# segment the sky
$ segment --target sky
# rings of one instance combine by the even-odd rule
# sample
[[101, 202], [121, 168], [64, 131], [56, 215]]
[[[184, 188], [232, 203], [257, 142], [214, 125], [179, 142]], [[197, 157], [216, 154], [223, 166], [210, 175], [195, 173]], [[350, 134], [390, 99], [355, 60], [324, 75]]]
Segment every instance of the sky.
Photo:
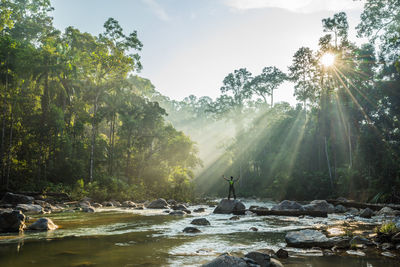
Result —
[[[347, 12], [350, 29], [350, 40], [360, 43], [365, 40], [356, 40], [354, 27], [358, 24], [364, 1], [344, 0], [50, 0], [55, 9], [53, 13], [55, 27], [62, 30], [69, 26], [74, 26], [82, 31], [97, 35], [103, 31], [103, 24], [110, 16], [119, 21], [126, 34], [136, 30], [144, 46], [140, 53], [143, 69], [138, 75], [149, 79], [161, 93], [173, 99], [180, 100], [192, 94], [196, 96], [209, 96], [214, 99], [220, 95], [220, 88], [225, 77], [236, 69], [246, 68], [254, 75], [258, 75], [265, 66], [275, 66], [286, 72], [294, 54], [302, 46], [317, 48], [318, 40], [323, 34], [321, 20], [341, 11]], [[286, 101], [294, 105], [296, 101], [293, 95], [293, 84], [285, 83], [277, 90], [274, 96], [275, 102]]]

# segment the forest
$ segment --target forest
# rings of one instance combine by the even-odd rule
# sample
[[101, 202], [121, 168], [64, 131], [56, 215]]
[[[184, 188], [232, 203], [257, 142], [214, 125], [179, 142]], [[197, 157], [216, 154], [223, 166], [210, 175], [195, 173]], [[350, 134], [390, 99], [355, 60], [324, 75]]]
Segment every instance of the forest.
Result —
[[[50, 0], [1, 0], [0, 33], [0, 118], [1, 130], [0, 155], [1, 191], [21, 192], [25, 191], [64, 192], [75, 198], [86, 196], [96, 199], [145, 199], [156, 197], [191, 200], [197, 197], [226, 195], [226, 185], [220, 177], [225, 174], [240, 176], [238, 195], [242, 197], [256, 196], [265, 198], [306, 200], [310, 199], [343, 197], [372, 202], [400, 202], [400, 0], [367, 0], [358, 25], [350, 25], [343, 11], [322, 20], [323, 36], [319, 39], [318, 50], [301, 46], [293, 56], [292, 64], [284, 71], [268, 64], [254, 76], [245, 67], [235, 70], [223, 77], [219, 98], [189, 96], [181, 101], [173, 100], [159, 93], [148, 79], [140, 77], [142, 43], [136, 31], [126, 34], [116, 19], [110, 18], [104, 23], [104, 31], [98, 37], [69, 26], [63, 32], [53, 27]], [[294, 107], [284, 102], [274, 103], [274, 93], [284, 81], [292, 84], [298, 104]], [[359, 45], [348, 38], [349, 26], [356, 27], [359, 37], [368, 38], [367, 44]]]

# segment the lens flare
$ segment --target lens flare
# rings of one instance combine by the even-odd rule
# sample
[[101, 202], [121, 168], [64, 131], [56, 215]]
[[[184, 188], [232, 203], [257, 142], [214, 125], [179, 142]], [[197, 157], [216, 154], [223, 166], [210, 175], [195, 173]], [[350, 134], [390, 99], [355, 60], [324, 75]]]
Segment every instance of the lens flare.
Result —
[[335, 56], [331, 53], [326, 53], [321, 57], [320, 61], [325, 67], [329, 67], [333, 65], [335, 61]]

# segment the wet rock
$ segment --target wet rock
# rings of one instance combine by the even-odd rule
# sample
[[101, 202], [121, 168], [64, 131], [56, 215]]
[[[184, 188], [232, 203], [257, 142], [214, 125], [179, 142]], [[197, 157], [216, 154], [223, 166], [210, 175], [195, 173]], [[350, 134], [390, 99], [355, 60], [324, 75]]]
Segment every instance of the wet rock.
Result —
[[255, 205], [253, 205], [249, 207], [249, 210], [254, 210], [259, 208], [259, 206]]
[[186, 212], [187, 214], [191, 214], [191, 211], [189, 210], [188, 209], [185, 205], [181, 204], [176, 205], [172, 206], [172, 209], [175, 210], [180, 210]]
[[114, 207], [121, 207], [122, 205], [119, 201], [111, 200], [110, 202], [112, 203]]
[[381, 216], [383, 215], [394, 216], [398, 214], [399, 214], [399, 212], [389, 207], [385, 207], [383, 208], [377, 212], [377, 215]]
[[359, 250], [348, 250], [345, 252], [349, 255], [356, 256], [360, 256], [362, 257], [367, 255], [363, 252]]
[[360, 214], [359, 216], [363, 218], [371, 218], [374, 214], [373, 210], [372, 210], [368, 208], [361, 210]]
[[347, 211], [346, 207], [343, 207], [345, 206], [338, 204], [340, 205], [336, 205], [334, 211], [334, 212], [339, 213], [345, 213]]
[[16, 210], [20, 210], [25, 213], [29, 213], [36, 214], [43, 213], [44, 211], [44, 210], [40, 205], [34, 204], [19, 204], [16, 206]]
[[114, 204], [112, 202], [108, 201], [104, 201], [103, 203], [102, 201], [102, 206], [107, 207], [114, 207]]
[[355, 216], [359, 214], [359, 210], [356, 208], [352, 207], [348, 209], [347, 212], [348, 214], [353, 215]]
[[163, 213], [168, 213], [168, 214], [172, 211], [168, 209], [169, 210], [164, 210]]
[[134, 202], [130, 201], [125, 201], [122, 203], [122, 207], [135, 208], [136, 208], [136, 204]]
[[382, 250], [391, 250], [395, 248], [393, 244], [391, 243], [382, 243], [384, 244], [380, 244], [382, 245], [380, 246]]
[[243, 259], [238, 257], [232, 256], [228, 253], [225, 253], [219, 256], [215, 259], [208, 263], [202, 265], [202, 267], [248, 267], [248, 266], [247, 262]]
[[381, 255], [387, 257], [394, 258], [398, 257], [396, 255], [390, 252], [386, 251], [384, 252], [382, 252]]
[[91, 207], [91, 203], [88, 201], [81, 201], [79, 204], [80, 207], [83, 208], [87, 207]]
[[41, 218], [39, 219], [28, 227], [29, 230], [39, 230], [43, 231], [50, 230], [54, 230], [58, 228], [58, 226], [54, 224], [52, 220], [48, 218]]
[[167, 203], [172, 206], [177, 204], [177, 201], [173, 199], [169, 199], [168, 201], [167, 199]]
[[4, 211], [0, 213], [0, 232], [16, 232], [23, 231], [25, 228], [25, 215], [20, 211], [15, 210], [13, 211]]
[[175, 211], [171, 211], [169, 214], [169, 215], [180, 216], [184, 216], [187, 214], [183, 211], [179, 210]]
[[350, 245], [365, 245], [369, 246], [373, 245], [372, 241], [369, 240], [369, 239], [359, 236], [354, 236], [350, 241]]
[[192, 220], [191, 224], [198, 225], [204, 225], [202, 226], [210, 225], [210, 223], [207, 219], [203, 218], [197, 218], [193, 220]]
[[20, 194], [15, 194], [8, 192], [3, 196], [3, 197], [1, 201], [3, 203], [14, 204], [12, 205], [21, 204], [32, 204], [34, 200], [34, 198], [33, 197]]
[[334, 256], [335, 254], [332, 250], [328, 249], [324, 249], [323, 252], [323, 256]]
[[275, 254], [278, 258], [285, 259], [289, 257], [288, 252], [289, 251], [285, 251], [287, 250], [281, 248], [281, 249], [278, 250]]
[[153, 201], [146, 207], [149, 209], [164, 209], [169, 207], [169, 206], [165, 199], [160, 198], [158, 199]]
[[205, 212], [205, 208], [197, 208], [199, 209], [194, 209], [196, 210], [192, 211], [198, 213]]
[[307, 211], [320, 211], [329, 213], [333, 213], [335, 209], [333, 205], [328, 203], [326, 200], [313, 200], [313, 201], [309, 203], [311, 204], [303, 205], [303, 209]]
[[213, 208], [217, 205], [210, 204], [212, 205], [209, 205], [210, 208]]
[[92, 206], [92, 207], [97, 208], [101, 208], [104, 206], [98, 203], [94, 203]]
[[258, 231], [258, 228], [254, 227], [252, 227], [248, 230], [253, 231]]
[[83, 207], [82, 210], [84, 212], [90, 213], [94, 213], [95, 212], [95, 208], [94, 208], [91, 206], [85, 206], [87, 207]]
[[286, 210], [304, 210], [303, 206], [297, 202], [293, 201], [285, 200], [278, 204], [274, 206], [273, 206], [271, 210], [279, 210], [277, 211]]
[[272, 258], [270, 260], [270, 267], [283, 267], [283, 265], [279, 260]]
[[[395, 234], [391, 237], [391, 241], [394, 243], [400, 243], [400, 232], [399, 232]], [[399, 227], [398, 229], [400, 229]]]
[[341, 247], [349, 247], [349, 238], [345, 237], [335, 237], [329, 238], [325, 236], [322, 232], [315, 230], [311, 230], [307, 229], [299, 231], [292, 232], [286, 233], [285, 239], [288, 245], [288, 246], [302, 248], [310, 248], [314, 247], [325, 248], [330, 248], [334, 246]]
[[238, 216], [232, 216], [232, 217], [228, 219], [230, 220], [240, 220], [240, 217]]
[[259, 252], [251, 252], [245, 255], [245, 257], [253, 260], [261, 267], [269, 267], [270, 265], [270, 256], [267, 254], [266, 254]]
[[184, 228], [183, 232], [188, 233], [198, 233], [202, 232], [197, 228], [193, 227], [188, 227]]
[[137, 205], [137, 207], [133, 209], [139, 210], [143, 210], [144, 209], [143, 205]]
[[238, 200], [234, 200], [222, 199], [218, 205], [214, 210], [213, 213], [222, 214], [232, 214], [230, 213], [239, 214], [244, 214], [245, 212], [246, 207], [245, 206], [242, 202]]

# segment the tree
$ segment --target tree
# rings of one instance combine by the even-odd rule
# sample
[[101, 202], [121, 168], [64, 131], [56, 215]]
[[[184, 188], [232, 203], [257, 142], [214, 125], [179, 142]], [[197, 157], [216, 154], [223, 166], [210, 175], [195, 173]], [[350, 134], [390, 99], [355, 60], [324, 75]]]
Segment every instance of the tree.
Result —
[[254, 93], [262, 97], [266, 104], [266, 95], [271, 95], [271, 108], [273, 105], [273, 91], [279, 87], [287, 79], [287, 75], [274, 66], [272, 67], [267, 67], [263, 68], [262, 73], [254, 78], [251, 82], [251, 87]]

